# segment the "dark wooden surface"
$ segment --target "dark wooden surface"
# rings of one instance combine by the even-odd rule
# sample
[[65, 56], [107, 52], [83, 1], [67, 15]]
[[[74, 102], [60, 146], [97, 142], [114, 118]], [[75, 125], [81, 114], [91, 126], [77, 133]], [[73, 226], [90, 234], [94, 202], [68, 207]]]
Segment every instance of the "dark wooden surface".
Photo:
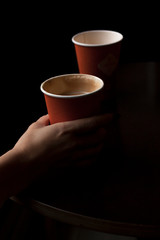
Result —
[[117, 75], [117, 84], [116, 97], [117, 109], [120, 114], [120, 117], [112, 128], [110, 140], [106, 144], [103, 156], [93, 165], [89, 168], [78, 168], [70, 167], [63, 169], [52, 171], [48, 177], [42, 179], [18, 196], [11, 199], [26, 205], [45, 216], [67, 223], [109, 233], [126, 235], [147, 238], [160, 238], [160, 63], [147, 62], [145, 63], [131, 63], [120, 66]]

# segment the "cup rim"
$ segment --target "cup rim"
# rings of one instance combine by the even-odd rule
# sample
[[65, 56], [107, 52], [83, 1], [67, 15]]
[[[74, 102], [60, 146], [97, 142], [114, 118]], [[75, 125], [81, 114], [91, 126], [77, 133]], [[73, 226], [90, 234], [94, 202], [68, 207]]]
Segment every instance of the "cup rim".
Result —
[[[114, 44], [119, 42], [123, 40], [123, 36], [120, 32], [112, 30], [90, 30], [86, 31], [83, 31], [78, 33], [73, 36], [71, 40], [72, 40], [72, 42], [76, 45], [87, 47], [100, 47]], [[94, 44], [82, 43], [75, 40], [75, 38], [79, 35], [86, 33], [90, 33], [91, 32], [105, 32], [118, 34], [120, 37], [120, 39], [111, 43], [107, 44], [108, 43], [100, 44]]]
[[[91, 95], [94, 93], [98, 92], [103, 89], [104, 85], [104, 83], [102, 79], [96, 76], [89, 74], [71, 73], [73, 74], [68, 74], [56, 75], [58, 76], [51, 77], [47, 79], [43, 82], [42, 82], [40, 86], [40, 90], [46, 95], [52, 97], [64, 99], [78, 98], [86, 96]], [[96, 78], [98, 80], [102, 83], [102, 86], [96, 90], [88, 93], [76, 95], [61, 95], [50, 93], [43, 89], [43, 85], [48, 81], [51, 81], [49, 80], [59, 77], [57, 78], [61, 77], [74, 76], [76, 75], [77, 76], [88, 76]]]

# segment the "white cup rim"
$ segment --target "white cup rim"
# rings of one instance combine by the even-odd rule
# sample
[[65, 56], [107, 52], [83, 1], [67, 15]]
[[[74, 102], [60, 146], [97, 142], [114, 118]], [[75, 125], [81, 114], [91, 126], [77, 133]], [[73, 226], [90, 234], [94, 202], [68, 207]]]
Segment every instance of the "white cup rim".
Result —
[[[123, 37], [123, 36], [120, 32], [111, 30], [90, 30], [86, 31], [80, 32], [76, 34], [72, 37], [72, 42], [77, 45], [87, 47], [98, 47], [105, 46], [117, 43], [121, 41], [122, 41]], [[104, 44], [100, 43], [99, 45], [99, 43], [93, 44], [95, 43], [91, 44], [93, 43], [85, 43], [75, 40], [77, 37], [83, 34], [87, 34], [89, 33], [109, 33], [117, 35], [118, 39], [117, 37], [117, 40], [113, 41], [110, 43], [102, 43]]]
[[[89, 74], [71, 73], [73, 74], [67, 74], [59, 75], [52, 77], [51, 77], [47, 79], [43, 82], [42, 83], [40, 86], [41, 91], [46, 95], [52, 97], [64, 99], [74, 98], [78, 98], [94, 94], [95, 93], [100, 91], [104, 87], [104, 83], [102, 79], [96, 76]], [[45, 90], [44, 90], [43, 86], [46, 82], [56, 78], [62, 77], [66, 77], [69, 76], [87, 76], [95, 78], [99, 81], [101, 82], [101, 87], [94, 91], [82, 94], [76, 95], [62, 95], [58, 94], [50, 93]]]

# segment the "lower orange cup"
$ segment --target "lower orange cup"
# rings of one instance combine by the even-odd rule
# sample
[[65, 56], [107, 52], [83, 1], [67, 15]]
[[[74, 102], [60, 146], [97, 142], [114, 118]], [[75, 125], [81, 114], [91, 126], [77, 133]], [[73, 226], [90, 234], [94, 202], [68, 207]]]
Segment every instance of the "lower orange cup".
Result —
[[59, 122], [63, 122], [93, 116], [99, 114], [101, 111], [101, 104], [103, 100], [103, 93], [104, 85], [103, 81], [99, 78], [95, 76], [87, 74], [69, 74], [65, 75], [61, 75], [53, 77], [48, 79], [42, 83], [40, 88], [44, 95], [48, 113], [49, 115], [50, 123], [53, 124]]

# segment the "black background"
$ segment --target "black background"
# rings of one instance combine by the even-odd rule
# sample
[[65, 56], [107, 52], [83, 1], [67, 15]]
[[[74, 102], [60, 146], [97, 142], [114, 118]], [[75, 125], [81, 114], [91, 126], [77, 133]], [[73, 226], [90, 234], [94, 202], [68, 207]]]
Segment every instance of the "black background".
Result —
[[65, 2], [39, 3], [35, 4], [25, 3], [7, 3], [1, 7], [1, 67], [0, 90], [0, 152], [1, 154], [11, 148], [30, 124], [42, 115], [46, 113], [46, 109], [44, 99], [40, 89], [40, 84], [46, 79], [52, 76], [69, 73], [78, 72], [74, 48], [71, 39], [73, 35], [81, 31], [100, 29], [112, 30], [121, 32], [124, 37], [122, 44], [120, 63], [124, 63], [140, 61], [160, 61], [160, 34], [158, 6], [153, 2], [142, 4], [130, 1], [128, 3], [118, 2], [112, 2], [112, 7], [107, 1], [99, 2], [78, 2], [69, 3]]

